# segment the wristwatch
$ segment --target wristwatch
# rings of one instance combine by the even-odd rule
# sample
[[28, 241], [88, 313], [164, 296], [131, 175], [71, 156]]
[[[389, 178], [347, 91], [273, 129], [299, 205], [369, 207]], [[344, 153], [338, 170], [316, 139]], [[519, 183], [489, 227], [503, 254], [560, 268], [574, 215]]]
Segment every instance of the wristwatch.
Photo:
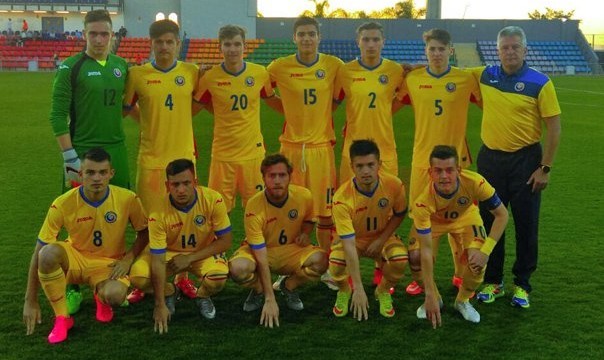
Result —
[[551, 170], [551, 166], [547, 165], [545, 165], [541, 164], [540, 167], [543, 172], [543, 173], [548, 174]]

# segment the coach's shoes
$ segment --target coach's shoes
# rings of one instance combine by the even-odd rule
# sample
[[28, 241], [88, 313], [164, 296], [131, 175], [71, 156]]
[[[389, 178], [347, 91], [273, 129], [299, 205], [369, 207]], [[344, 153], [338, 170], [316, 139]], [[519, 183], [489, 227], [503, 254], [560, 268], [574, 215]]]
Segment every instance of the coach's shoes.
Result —
[[79, 289], [75, 289], [70, 286], [68, 286], [68, 288], [66, 292], [66, 296], [67, 310], [70, 315], [72, 315], [78, 312], [83, 299], [83, 297]]
[[101, 322], [107, 323], [112, 321], [113, 317], [113, 310], [111, 306], [102, 302], [98, 297], [97, 292], [96, 294], [95, 292], [94, 297], [96, 304], [96, 319]]
[[478, 293], [477, 298], [480, 301], [484, 303], [493, 303], [496, 299], [505, 295], [504, 287], [503, 283], [500, 284], [486, 284], [480, 292]]
[[263, 307], [264, 301], [264, 295], [261, 291], [261, 293], [256, 293], [254, 289], [251, 289], [245, 301], [243, 306], [243, 310], [247, 312], [251, 312], [259, 309]]
[[280, 282], [280, 286], [279, 289], [286, 298], [286, 303], [289, 308], [293, 310], [299, 311], [304, 309], [303, 303], [300, 298], [298, 292], [286, 288], [286, 278]]
[[[422, 303], [418, 308], [416, 311], [416, 315], [418, 319], [427, 319], [427, 317], [424, 303]], [[442, 298], [439, 298], [439, 306], [442, 311], [443, 305], [443, 303]]]
[[330, 273], [327, 271], [322, 275], [320, 280], [330, 289], [334, 291], [338, 291], [339, 289], [338, 285], [332, 277]]
[[205, 297], [207, 298], [196, 298], [196, 303], [202, 316], [207, 319], [214, 319], [216, 314], [216, 310], [212, 301], [210, 297]]
[[[195, 299], [197, 296], [197, 290], [198, 290], [194, 283], [188, 277], [184, 277], [180, 279], [174, 284], [180, 291], [180, 293], [191, 299]], [[181, 296], [179, 293], [179, 301]]]
[[349, 303], [352, 295], [351, 291], [347, 292], [340, 290], [337, 293], [336, 302], [332, 310], [333, 314], [337, 317], [343, 317], [347, 315], [349, 310]]
[[413, 296], [421, 294], [423, 292], [423, 288], [415, 281], [413, 281], [405, 288], [406, 293]]
[[177, 291], [176, 291], [172, 294], [173, 295], [165, 296], [165, 302], [166, 306], [168, 309], [171, 316], [175, 314], [175, 302], [176, 304]]
[[379, 310], [381, 315], [385, 317], [389, 318], [394, 317], [395, 313], [392, 302], [392, 298], [390, 292], [379, 292], [377, 288], [374, 295], [379, 303]]
[[529, 295], [526, 290], [518, 286], [516, 286], [513, 297], [512, 298], [511, 305], [523, 308], [530, 308]]
[[476, 310], [470, 303], [469, 301], [455, 301], [454, 308], [462, 315], [465, 320], [475, 323], [480, 323], [480, 314]]
[[67, 339], [68, 331], [70, 329], [73, 327], [74, 322], [72, 317], [57, 316], [52, 330], [48, 336], [48, 342], [52, 344], [59, 343]]
[[280, 287], [283, 280], [287, 277], [283, 275], [279, 275], [277, 279], [273, 284], [273, 286], [272, 284], [273, 290], [278, 291], [280, 290]]
[[127, 301], [131, 304], [137, 303], [143, 300], [145, 296], [145, 294], [143, 290], [137, 288], [133, 288], [133, 290], [129, 293], [127, 297]]

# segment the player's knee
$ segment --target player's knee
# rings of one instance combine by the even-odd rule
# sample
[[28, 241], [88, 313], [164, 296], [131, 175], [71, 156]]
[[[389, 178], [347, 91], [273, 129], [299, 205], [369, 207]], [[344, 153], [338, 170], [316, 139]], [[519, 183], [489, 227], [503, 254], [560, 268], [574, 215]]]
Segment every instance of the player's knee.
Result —
[[408, 255], [409, 262], [409, 266], [412, 271], [421, 271], [421, 254], [419, 250], [411, 250]]
[[41, 248], [38, 257], [38, 267], [40, 271], [44, 272], [48, 272], [55, 269], [60, 263], [63, 256], [65, 252], [63, 248], [59, 245], [54, 244], [50, 244]]
[[340, 263], [341, 262], [335, 263], [332, 261], [330, 261], [328, 269], [329, 269], [329, 272], [334, 279], [335, 280], [339, 280], [343, 279], [347, 277], [346, 268], [346, 262]]
[[331, 217], [321, 216], [318, 219], [318, 227], [325, 230], [330, 229], [334, 226], [333, 221]]
[[240, 284], [248, 280], [255, 270], [254, 264], [250, 261], [241, 259], [242, 260], [236, 260], [229, 262], [229, 275], [233, 281]]
[[[208, 273], [204, 278], [203, 283], [202, 281], [202, 286], [205, 286], [207, 291], [211, 294], [215, 294], [221, 291], [225, 286], [228, 275], [224, 273]], [[201, 288], [200, 286], [197, 293], [200, 293]]]
[[106, 280], [97, 286], [97, 294], [103, 302], [112, 306], [118, 306], [122, 304], [126, 298], [127, 293], [127, 289], [126, 285], [116, 280]]
[[385, 254], [386, 252], [386, 259], [393, 270], [397, 271], [404, 271], [405, 268], [409, 260], [409, 257], [405, 248], [401, 245], [393, 245], [386, 249]]

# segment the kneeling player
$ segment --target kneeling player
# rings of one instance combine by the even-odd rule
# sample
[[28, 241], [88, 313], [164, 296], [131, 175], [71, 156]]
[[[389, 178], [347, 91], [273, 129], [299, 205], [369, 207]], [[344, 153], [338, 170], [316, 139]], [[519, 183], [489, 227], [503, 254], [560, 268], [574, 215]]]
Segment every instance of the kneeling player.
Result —
[[145, 291], [153, 290], [155, 298], [154, 318], [155, 330], [161, 334], [168, 331], [168, 320], [175, 311], [175, 289], [172, 283], [166, 283], [166, 277], [186, 271], [196, 275], [201, 281], [197, 294], [196, 302], [202, 316], [208, 319], [214, 319], [216, 311], [210, 297], [223, 289], [228, 276], [228, 267], [223, 253], [230, 248], [232, 240], [231, 226], [224, 201], [219, 193], [206, 187], [198, 186], [193, 161], [186, 159], [180, 159], [170, 162], [166, 168], [167, 179], [166, 184], [168, 191], [160, 208], [149, 216], [150, 245], [133, 265], [131, 273], [131, 279], [134, 286]]
[[313, 231], [315, 220], [312, 197], [308, 189], [290, 183], [290, 177], [293, 169], [286, 157], [280, 154], [268, 155], [262, 162], [261, 171], [266, 189], [250, 199], [246, 207], [244, 224], [247, 240], [233, 255], [229, 262], [230, 273], [234, 281], [251, 289], [243, 307], [244, 311], [253, 311], [262, 307], [262, 311], [260, 323], [270, 327], [278, 326], [279, 310], [271, 283], [271, 272], [287, 276], [280, 283], [279, 288], [286, 298], [287, 306], [294, 310], [303, 310], [303, 304], [295, 289], [305, 283], [318, 280], [327, 268], [327, 255], [320, 247], [311, 245], [309, 235]]
[[[434, 261], [433, 254], [433, 239], [438, 239], [441, 235], [450, 234], [455, 240], [461, 250], [458, 261], [462, 269], [462, 281], [454, 306], [466, 320], [476, 323], [480, 322], [480, 315], [469, 302], [471, 295], [482, 282], [488, 257], [507, 225], [508, 213], [491, 185], [480, 175], [471, 171], [461, 170], [456, 149], [451, 146], [437, 145], [430, 154], [430, 183], [413, 203], [411, 208], [414, 224], [411, 233], [420, 242], [421, 264], [426, 295], [425, 302], [417, 311], [418, 318], [428, 318], [434, 327], [441, 324], [440, 307], [442, 307], [442, 300], [434, 281], [433, 272]], [[495, 219], [490, 233], [487, 237], [476, 203], [480, 201], [487, 204]], [[418, 257], [415, 251], [410, 253], [410, 257]]]
[[[338, 285], [339, 289], [333, 310], [334, 316], [343, 317], [348, 313], [350, 299], [352, 298], [350, 307], [353, 311], [353, 316], [359, 320], [367, 319], [368, 302], [361, 280], [359, 265], [359, 255], [383, 262], [383, 278], [374, 293], [379, 302], [380, 314], [388, 318], [394, 316], [395, 312], [389, 290], [402, 278], [408, 258], [406, 248], [402, 242], [394, 233], [403, 220], [407, 210], [404, 186], [399, 178], [384, 172], [378, 173], [381, 165], [379, 148], [373, 140], [354, 140], [349, 150], [354, 177], [341, 185], [334, 195], [333, 206], [333, 216], [337, 233], [339, 237], [332, 246], [329, 262], [329, 271]], [[353, 289], [349, 286], [348, 279], [349, 274], [352, 279]]]
[[[33, 333], [36, 324], [42, 320], [38, 300], [38, 279], [56, 316], [54, 326], [48, 337], [49, 343], [58, 343], [67, 339], [68, 331], [73, 325], [74, 321], [68, 314], [65, 294], [66, 284], [88, 284], [93, 291], [97, 307], [96, 314], [97, 321], [110, 322], [113, 317], [112, 306], [117, 306], [124, 302], [129, 284], [126, 277], [135, 258], [145, 246], [148, 241], [147, 220], [140, 201], [132, 191], [108, 184], [114, 174], [109, 153], [100, 148], [94, 148], [85, 153], [80, 172], [83, 185], [68, 191], [55, 200], [49, 210], [39, 236], [30, 265], [23, 315], [28, 335]], [[125, 231], [129, 221], [137, 232], [137, 237], [130, 251], [126, 252]], [[57, 241], [57, 236], [63, 227], [69, 235], [66, 241]]]

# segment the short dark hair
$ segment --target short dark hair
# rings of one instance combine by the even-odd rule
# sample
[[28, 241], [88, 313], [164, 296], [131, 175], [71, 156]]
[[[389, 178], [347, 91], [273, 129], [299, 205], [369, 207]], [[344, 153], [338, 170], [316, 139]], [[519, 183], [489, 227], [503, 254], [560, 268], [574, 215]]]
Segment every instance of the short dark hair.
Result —
[[223, 41], [227, 39], [231, 39], [238, 35], [240, 35], [244, 43], [245, 43], [246, 34], [246, 30], [243, 28], [239, 26], [235, 25], [225, 25], [220, 28], [218, 33], [219, 43], [221, 45]]
[[355, 30], [358, 38], [363, 30], [379, 30], [383, 38], [385, 37], [384, 33], [384, 29], [382, 25], [380, 23], [374, 22], [366, 22], [362, 24]]
[[295, 35], [296, 34], [297, 28], [301, 26], [308, 25], [314, 25], [318, 35], [320, 32], [320, 26], [318, 21], [314, 18], [306, 16], [299, 16], [294, 23], [293, 27], [293, 31]]
[[104, 9], [100, 9], [96, 10], [93, 10], [86, 13], [84, 20], [84, 26], [85, 26], [89, 23], [102, 21], [107, 22], [112, 26], [112, 21], [110, 15], [108, 11]]
[[152, 23], [149, 28], [149, 35], [151, 39], [155, 39], [167, 33], [171, 33], [175, 35], [176, 38], [179, 38], [180, 29], [178, 24], [171, 20], [167, 19], [162, 19], [164, 20], [159, 20]]
[[173, 176], [183, 172], [187, 170], [191, 171], [195, 177], [195, 165], [191, 160], [182, 158], [184, 159], [178, 159], [171, 162], [167, 165], [166, 170], [166, 177]]
[[431, 40], [436, 40], [446, 45], [449, 45], [451, 41], [451, 35], [445, 30], [437, 28], [435, 28], [427, 31], [423, 33], [423, 39], [426, 44]]
[[452, 158], [454, 158], [456, 166], [459, 162], [459, 157], [456, 148], [452, 146], [448, 145], [436, 145], [433, 149], [430, 155], [430, 164], [432, 164], [432, 159], [434, 158], [442, 160], [446, 160]]
[[286, 165], [288, 174], [292, 175], [291, 174], [293, 171], [293, 167], [290, 162], [285, 155], [279, 153], [271, 154], [266, 156], [263, 160], [261, 164], [261, 172], [263, 176], [264, 176], [268, 168], [272, 166], [277, 164], [282, 163]]
[[362, 139], [360, 140], [354, 140], [349, 149], [350, 160], [353, 160], [354, 157], [360, 156], [364, 156], [374, 154], [379, 161], [380, 157], [380, 151], [378, 146], [374, 140], [368, 139]]
[[109, 161], [107, 162], [111, 163], [111, 157], [109, 153], [104, 149], [101, 147], [95, 147], [90, 149], [83, 154], [82, 159], [86, 160], [85, 159], [93, 161], [99, 163], [105, 161]]

